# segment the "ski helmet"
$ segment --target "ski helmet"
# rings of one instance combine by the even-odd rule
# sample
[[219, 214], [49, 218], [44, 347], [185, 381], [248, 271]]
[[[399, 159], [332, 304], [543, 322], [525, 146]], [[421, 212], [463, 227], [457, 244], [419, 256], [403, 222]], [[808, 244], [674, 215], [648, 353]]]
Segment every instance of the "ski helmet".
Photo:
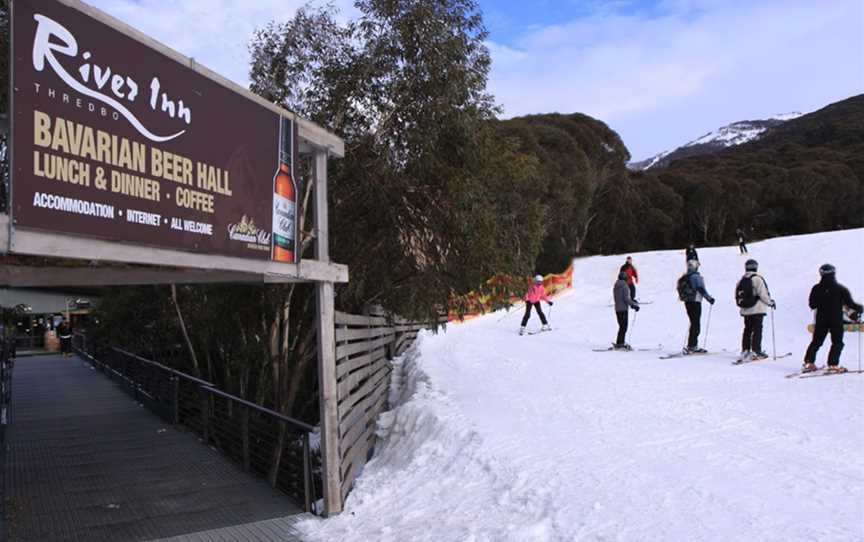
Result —
[[824, 276], [825, 275], [831, 275], [835, 274], [836, 270], [834, 266], [829, 263], [827, 263], [822, 265], [819, 269], [820, 275]]
[[534, 278], [534, 282], [537, 283], [541, 283], [544, 281], [543, 276], [538, 274]]
[[700, 263], [699, 261], [694, 259], [695, 260], [688, 260], [687, 265], [688, 269], [693, 270], [698, 270]]
[[757, 271], [758, 267], [758, 263], [756, 260], [752, 259], [748, 259], [745, 263], [745, 270], [748, 271]]

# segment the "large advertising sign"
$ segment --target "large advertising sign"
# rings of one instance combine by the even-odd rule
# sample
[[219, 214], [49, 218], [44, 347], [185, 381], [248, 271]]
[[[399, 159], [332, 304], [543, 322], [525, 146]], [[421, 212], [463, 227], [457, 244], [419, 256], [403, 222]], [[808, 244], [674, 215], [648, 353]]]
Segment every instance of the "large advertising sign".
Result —
[[56, 0], [12, 0], [12, 220], [15, 227], [211, 254], [297, 262], [297, 209], [298, 193], [296, 123], [267, 107], [236, 92], [88, 14]]

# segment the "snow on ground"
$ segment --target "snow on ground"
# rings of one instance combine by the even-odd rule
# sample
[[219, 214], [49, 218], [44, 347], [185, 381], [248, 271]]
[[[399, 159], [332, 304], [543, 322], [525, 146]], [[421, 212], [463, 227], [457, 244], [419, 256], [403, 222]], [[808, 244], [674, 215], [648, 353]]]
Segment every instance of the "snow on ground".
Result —
[[[612, 341], [617, 328], [611, 303], [611, 287], [624, 256], [586, 258], [575, 261], [573, 290], [557, 299], [550, 316], [554, 332], [520, 337], [516, 333], [522, 311], [493, 314], [422, 337], [415, 348], [395, 364], [390, 411], [381, 416], [378, 449], [349, 496], [344, 513], [328, 520], [314, 519], [300, 525], [311, 540], [370, 541], [808, 541], [864, 541], [864, 374], [795, 380], [783, 376], [799, 368], [809, 337], [804, 327], [811, 319], [806, 298], [822, 263], [832, 262], [858, 302], [864, 298], [864, 229], [769, 240], [749, 246], [778, 304], [776, 323], [777, 352], [794, 352], [785, 359], [740, 366], [730, 365], [739, 349], [742, 324], [733, 300], [734, 286], [744, 268], [736, 246], [698, 250], [708, 290], [718, 299], [707, 328], [708, 304], [704, 304], [702, 338], [716, 355], [660, 361], [657, 351], [592, 353]], [[679, 350], [686, 336], [687, 318], [673, 287], [684, 266], [683, 251], [632, 254], [641, 278], [637, 297], [655, 302], [640, 311], [627, 340], [635, 346]], [[859, 335], [847, 333], [842, 363], [851, 368], [858, 368]], [[764, 345], [771, 352], [771, 320], [766, 318]], [[528, 327], [540, 327], [535, 315]], [[818, 354], [824, 363], [827, 345]]]

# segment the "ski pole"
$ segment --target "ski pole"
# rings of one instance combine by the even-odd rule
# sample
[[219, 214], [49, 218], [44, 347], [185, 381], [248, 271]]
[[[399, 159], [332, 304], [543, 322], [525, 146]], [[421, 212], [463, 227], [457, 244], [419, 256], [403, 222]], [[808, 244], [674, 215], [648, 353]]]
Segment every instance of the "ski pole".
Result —
[[498, 320], [499, 323], [511, 316], [518, 311], [517, 309], [518, 305], [514, 305], [510, 308], [508, 308], [506, 314], [500, 318]]
[[707, 342], [708, 336], [710, 329], [711, 315], [713, 311], [713, 304], [709, 304], [709, 313], [707, 321], [705, 335], [705, 339], [703, 345], [703, 349], [707, 350]]
[[861, 336], [863, 332], [864, 334], [864, 329], [862, 329], [861, 319], [859, 316], [858, 342], [858, 368], [859, 374], [861, 371], [861, 347], [862, 343]]
[[777, 357], [776, 354], [776, 344], [775, 331], [774, 314], [775, 310], [772, 306], [771, 319], [772, 342], [773, 358], [776, 362]]

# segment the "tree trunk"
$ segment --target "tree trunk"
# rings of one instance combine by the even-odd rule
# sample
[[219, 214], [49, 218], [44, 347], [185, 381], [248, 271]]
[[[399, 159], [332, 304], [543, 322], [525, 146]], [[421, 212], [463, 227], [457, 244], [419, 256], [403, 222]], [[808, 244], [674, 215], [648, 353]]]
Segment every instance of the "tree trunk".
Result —
[[201, 374], [196, 354], [186, 328], [184, 319], [181, 310], [179, 306], [177, 292], [175, 284], [171, 284], [171, 289], [172, 299], [177, 315], [180, 327], [188, 350], [192, 361], [195, 373], [195, 376], [200, 377]]

